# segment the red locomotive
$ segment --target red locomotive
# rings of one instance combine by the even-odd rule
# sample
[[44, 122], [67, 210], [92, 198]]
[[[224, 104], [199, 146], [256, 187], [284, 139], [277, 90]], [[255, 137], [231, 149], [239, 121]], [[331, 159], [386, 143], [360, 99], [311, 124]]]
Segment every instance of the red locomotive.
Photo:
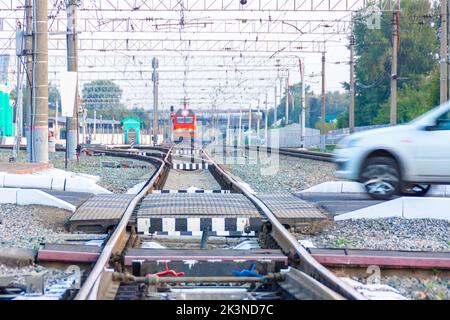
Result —
[[173, 118], [173, 124], [174, 136], [175, 140], [180, 140], [183, 138], [191, 138], [195, 137], [196, 132], [197, 128], [197, 118], [195, 114], [192, 110], [188, 109], [179, 109]]

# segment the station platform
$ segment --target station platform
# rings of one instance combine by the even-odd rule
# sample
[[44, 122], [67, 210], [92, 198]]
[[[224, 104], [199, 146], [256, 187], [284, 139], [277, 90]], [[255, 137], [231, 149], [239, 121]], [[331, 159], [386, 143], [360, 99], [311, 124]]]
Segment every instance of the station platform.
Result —
[[31, 174], [37, 172], [43, 171], [54, 168], [54, 165], [50, 163], [47, 164], [43, 163], [20, 163], [0, 162], [0, 173], [17, 174]]

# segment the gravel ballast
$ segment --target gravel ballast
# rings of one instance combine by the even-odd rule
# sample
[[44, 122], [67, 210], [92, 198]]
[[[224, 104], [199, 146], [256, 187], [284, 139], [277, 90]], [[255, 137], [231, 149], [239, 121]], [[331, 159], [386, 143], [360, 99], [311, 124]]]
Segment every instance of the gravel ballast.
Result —
[[[314, 160], [298, 158], [281, 155], [268, 158], [265, 153], [261, 152], [260, 164], [255, 154], [250, 154], [250, 158], [235, 158], [230, 155], [225, 161], [225, 167], [234, 175], [240, 178], [251, 186], [256, 192], [267, 193], [271, 193], [275, 192], [280, 193], [293, 193], [301, 191], [324, 182], [336, 180], [335, 173], [335, 165], [331, 163], [314, 161]], [[224, 163], [222, 154], [217, 154], [213, 157], [220, 163]]]
[[400, 275], [387, 276], [383, 275], [383, 270], [381, 270], [380, 277], [376, 279], [369, 277], [341, 277], [342, 281], [353, 287], [363, 295], [370, 300], [450, 300], [449, 279], [448, 277], [438, 273], [428, 276], [417, 276], [413, 277], [406, 275]]
[[313, 234], [297, 234], [298, 239], [311, 241], [316, 247], [323, 248], [346, 248], [363, 249], [386, 250], [440, 251], [446, 251], [450, 250], [450, 222], [443, 220], [419, 219], [412, 220], [397, 218], [390, 218], [388, 219], [366, 220], [366, 219], [331, 222]]
[[409, 299], [416, 300], [450, 300], [450, 278], [445, 278], [435, 277], [427, 279], [423, 279], [407, 277], [401, 277], [394, 276], [390, 277], [381, 277], [381, 283], [388, 285], [394, 288], [402, 295]]
[[[71, 162], [68, 166], [67, 170], [73, 172], [99, 176], [101, 180], [97, 183], [103, 187], [114, 193], [124, 193], [132, 187], [146, 180], [154, 172], [155, 168], [152, 164], [146, 162], [135, 160], [127, 160], [133, 162], [134, 167], [130, 168], [115, 168], [101, 167], [101, 162], [106, 161], [116, 162], [126, 160], [126, 158], [108, 157], [110, 156], [101, 157], [81, 156], [79, 165], [77, 162]], [[64, 153], [51, 154], [50, 160], [55, 166], [55, 168], [64, 169]]]
[[22, 248], [37, 250], [41, 243], [66, 243], [67, 240], [88, 240], [100, 238], [92, 235], [78, 234], [71, 234], [65, 231], [64, 225], [72, 213], [64, 210], [53, 208], [37, 206], [0, 205], [0, 247]]
[[43, 277], [45, 287], [48, 287], [52, 285], [57, 283], [62, 280], [73, 274], [62, 269], [48, 268], [38, 265], [20, 268], [11, 268], [0, 264], [0, 276], [10, 276], [14, 278], [11, 285], [18, 285], [22, 286], [26, 284], [26, 279], [28, 276], [38, 274]]
[[[146, 162], [135, 160], [128, 160], [124, 158], [111, 157], [107, 156], [103, 157], [97, 156], [93, 157], [89, 156], [81, 156], [79, 165], [76, 161], [69, 161], [67, 171], [77, 173], [81, 173], [98, 176], [100, 177], [99, 185], [114, 193], [125, 193], [129, 189], [138, 184], [144, 181], [154, 173], [155, 167], [151, 164]], [[49, 161], [54, 164], [54, 167], [58, 169], [65, 169], [65, 152], [49, 153]], [[131, 168], [113, 168], [101, 167], [101, 161], [108, 161], [117, 162], [126, 160], [131, 161], [135, 167]], [[0, 150], [0, 161], [7, 162], [11, 155], [11, 151], [7, 150]], [[24, 162], [25, 154], [22, 150], [20, 160]]]

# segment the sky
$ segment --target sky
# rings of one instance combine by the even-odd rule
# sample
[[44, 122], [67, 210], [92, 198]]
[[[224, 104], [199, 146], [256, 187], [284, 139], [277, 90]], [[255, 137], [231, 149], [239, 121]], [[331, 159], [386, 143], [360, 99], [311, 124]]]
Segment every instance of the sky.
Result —
[[[79, 30], [88, 32], [79, 32], [81, 57], [100, 58], [94, 65], [82, 65], [86, 59], [80, 59], [80, 86], [92, 80], [113, 78], [124, 89], [123, 100], [128, 107], [139, 105], [149, 108], [153, 104], [151, 74], [151, 56], [158, 56], [163, 63], [165, 58], [172, 56], [188, 59], [171, 66], [160, 64], [160, 103], [166, 108], [176, 100], [180, 104], [186, 94], [190, 100], [202, 103], [197, 97], [205, 97], [205, 106], [215, 103], [219, 109], [234, 108], [241, 104], [250, 104], [256, 106], [268, 93], [269, 104], [274, 102], [274, 84], [280, 83], [277, 79], [279, 72], [274, 66], [276, 58], [288, 55], [283, 52], [252, 53], [242, 49], [242, 42], [229, 42], [232, 50], [237, 49], [243, 56], [262, 55], [268, 57], [273, 55], [273, 59], [263, 62], [260, 58], [253, 69], [244, 63], [233, 66], [228, 65], [225, 69], [238, 71], [226, 73], [219, 68], [192, 64], [191, 56], [214, 57], [228, 54], [225, 50], [197, 53], [192, 49], [197, 42], [199, 47], [219, 41], [217, 48], [229, 45], [224, 40], [247, 40], [250, 49], [258, 36], [257, 44], [261, 49], [265, 40], [270, 41], [292, 42], [293, 47], [298, 46], [309, 47], [308, 41], [318, 41], [329, 40], [326, 45], [326, 91], [343, 91], [342, 82], [349, 82], [349, 61], [348, 38], [346, 34], [342, 34], [331, 36], [327, 33], [303, 34], [283, 22], [292, 24], [298, 22], [314, 21], [317, 30], [331, 30], [320, 26], [335, 21], [350, 21], [352, 13], [343, 11], [335, 12], [222, 11], [147, 11], [143, 10], [129, 11], [114, 11], [100, 10], [102, 0], [85, 0], [82, 7], [91, 10], [78, 12]], [[59, 85], [60, 73], [66, 71], [65, 50], [55, 50], [51, 48], [65, 49], [65, 24], [66, 13], [53, 6], [53, 1], [49, 1], [49, 8], [56, 19], [49, 21], [50, 31], [50, 71], [49, 78], [54, 84]], [[290, 84], [300, 82], [299, 58], [305, 62], [306, 82], [316, 94], [321, 92], [321, 53], [304, 53], [298, 52], [289, 54], [286, 59], [293, 62], [289, 69]], [[115, 50], [98, 51], [107, 44], [108, 48], [135, 41], [139, 47], [152, 39], [164, 41], [164, 47], [174, 44], [175, 51], [127, 51], [120, 47]], [[187, 27], [200, 22], [206, 22], [205, 27], [232, 30], [238, 19], [245, 27], [246, 21], [260, 20], [262, 24], [252, 23], [257, 29], [243, 29], [254, 33], [213, 33], [195, 32], [196, 28]], [[131, 26], [143, 23], [146, 19], [154, 21], [145, 25], [152, 26], [152, 32], [101, 32], [106, 27], [122, 23]], [[0, 25], [0, 39], [11, 38], [11, 30], [7, 30], [6, 21], [12, 18], [21, 19], [24, 14], [20, 11], [12, 12], [0, 11], [0, 20], [5, 19]], [[130, 59], [119, 65], [101, 65], [102, 58], [115, 56]], [[271, 34], [257, 25], [268, 26], [280, 32]], [[233, 98], [222, 101], [220, 95], [225, 91]], [[260, 0], [270, 8], [277, 0]], [[131, 60], [137, 57], [143, 62], [138, 66], [132, 65]], [[182, 29], [179, 24], [182, 18], [187, 24]], [[175, 4], [176, 0], [167, 0], [165, 4]], [[14, 73], [15, 63], [11, 63], [10, 70]], [[211, 0], [212, 6], [222, 1]], [[249, 5], [253, 5], [258, 0], [249, 0]], [[221, 80], [205, 81], [209, 78], [219, 78]], [[190, 90], [183, 90], [183, 81]], [[137, 6], [144, 1], [135, 0]], [[286, 73], [281, 70], [281, 76], [286, 77]], [[14, 48], [7, 48], [13, 54]], [[201, 46], [199, 40], [205, 40]], [[271, 20], [270, 24], [262, 22]], [[356, 3], [360, 0], [350, 0]], [[57, 57], [58, 63], [53, 63]], [[342, 4], [342, 0], [335, 0]], [[17, 0], [19, 5], [22, 0]]]

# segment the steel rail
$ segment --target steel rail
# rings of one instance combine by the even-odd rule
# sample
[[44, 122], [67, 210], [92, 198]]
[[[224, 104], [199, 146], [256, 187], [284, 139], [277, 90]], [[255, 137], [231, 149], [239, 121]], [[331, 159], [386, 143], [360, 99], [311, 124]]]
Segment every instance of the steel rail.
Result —
[[172, 147], [167, 154], [164, 160], [154, 158], [159, 161], [160, 161], [161, 165], [137, 196], [131, 201], [124, 214], [120, 222], [104, 247], [100, 256], [91, 272], [76, 296], [74, 300], [97, 300], [103, 271], [107, 268], [110, 258], [113, 254], [121, 252], [121, 248], [117, 247], [122, 245], [126, 236], [126, 229], [129, 221], [138, 203], [143, 199], [159, 180], [163, 173], [167, 161], [170, 156]]
[[313, 278], [318, 280], [337, 293], [348, 299], [355, 300], [366, 300], [366, 298], [351, 287], [342, 281], [330, 271], [314, 259], [309, 253], [279, 221], [267, 206], [244, 186], [220, 166], [215, 163], [209, 154], [203, 151], [206, 158], [213, 162], [220, 175], [227, 178], [234, 188], [238, 189], [258, 207], [260, 208], [271, 224], [273, 237], [284, 251], [292, 256], [297, 255], [300, 261], [300, 268]]
[[246, 146], [245, 148], [248, 150], [253, 150], [257, 151], [258, 149], [267, 152], [273, 152], [281, 154], [294, 157], [303, 158], [319, 161], [328, 162], [333, 162], [333, 154], [329, 153], [313, 151], [302, 150], [298, 150], [287, 148], [281, 148], [263, 147], [259, 146], [251, 147]]
[[[354, 289], [344, 283], [336, 276], [314, 259], [281, 224], [266, 205], [252, 193], [248, 191], [245, 187], [213, 160], [204, 150], [203, 153], [208, 161], [212, 163], [214, 168], [218, 174], [227, 180], [235, 189], [240, 191], [256, 205], [263, 213], [270, 223], [272, 228], [272, 235], [282, 249], [293, 258], [298, 258], [300, 263], [298, 268], [310, 277], [313, 282], [308, 285], [313, 286], [316, 280], [317, 285], [324, 284], [324, 288], [329, 290], [323, 295], [328, 299], [342, 299], [342, 297], [349, 299], [366, 299]], [[122, 251], [126, 237], [126, 228], [133, 212], [138, 203], [152, 188], [162, 175], [164, 167], [171, 155], [174, 147], [171, 147], [164, 160], [156, 159], [163, 163], [147, 184], [133, 200], [128, 207], [121, 221], [108, 241], [103, 250], [98, 260], [87, 279], [75, 298], [77, 300], [95, 300], [99, 298], [99, 292], [106, 288], [101, 281], [113, 281], [112, 275], [111, 271], [107, 269], [111, 256]], [[133, 156], [131, 153], [127, 156]]]

